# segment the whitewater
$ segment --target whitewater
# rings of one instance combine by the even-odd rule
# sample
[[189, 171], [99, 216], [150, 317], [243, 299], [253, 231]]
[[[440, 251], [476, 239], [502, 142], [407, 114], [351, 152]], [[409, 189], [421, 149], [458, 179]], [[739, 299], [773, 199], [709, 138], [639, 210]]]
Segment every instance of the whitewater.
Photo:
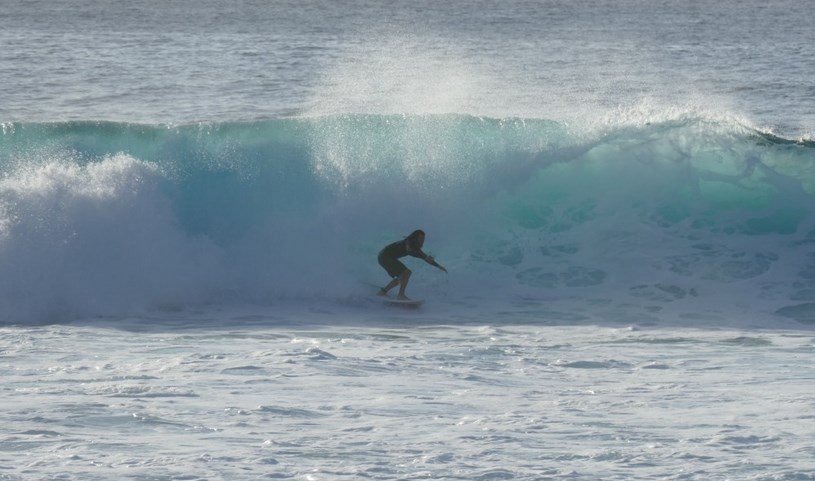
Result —
[[[201, 1], [107, 3], [94, 0], [34, 1], [0, 8], [0, 431], [0, 480], [431, 479], [492, 480], [815, 480], [815, 373], [815, 156], [811, 46], [815, 36], [803, 2], [594, 2], [414, 3]], [[447, 274], [411, 258], [403, 259], [413, 273], [407, 295], [425, 301], [419, 310], [394, 309], [374, 294], [389, 279], [376, 260], [379, 249], [416, 229], [428, 232], [424, 249], [448, 269]]]

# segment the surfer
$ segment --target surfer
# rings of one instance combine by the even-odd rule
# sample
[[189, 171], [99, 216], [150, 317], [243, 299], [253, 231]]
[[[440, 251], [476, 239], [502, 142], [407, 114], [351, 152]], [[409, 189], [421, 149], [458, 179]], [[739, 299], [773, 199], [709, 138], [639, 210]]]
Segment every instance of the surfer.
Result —
[[433, 257], [426, 254], [421, 250], [425, 239], [425, 233], [421, 230], [416, 230], [403, 240], [392, 243], [383, 248], [378, 255], [378, 262], [387, 272], [392, 279], [388, 285], [380, 289], [378, 294], [384, 297], [395, 285], [401, 285], [396, 299], [403, 300], [408, 300], [410, 299], [404, 294], [412, 271], [397, 259], [408, 255], [425, 260], [429, 264], [438, 268], [445, 272], [448, 272], [444, 267], [437, 263]]

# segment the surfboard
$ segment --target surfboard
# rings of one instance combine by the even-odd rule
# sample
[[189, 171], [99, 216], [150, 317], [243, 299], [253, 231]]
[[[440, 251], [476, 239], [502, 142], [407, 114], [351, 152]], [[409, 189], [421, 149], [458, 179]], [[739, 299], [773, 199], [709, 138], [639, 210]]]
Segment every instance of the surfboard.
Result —
[[409, 300], [404, 300], [394, 299], [382, 298], [385, 303], [390, 306], [404, 308], [418, 308], [423, 304], [423, 300], [417, 300], [413, 299]]

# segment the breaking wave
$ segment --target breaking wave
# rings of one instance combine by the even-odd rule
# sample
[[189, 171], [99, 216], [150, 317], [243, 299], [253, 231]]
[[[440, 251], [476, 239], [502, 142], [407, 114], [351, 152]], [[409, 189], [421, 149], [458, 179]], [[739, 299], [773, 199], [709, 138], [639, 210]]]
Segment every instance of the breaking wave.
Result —
[[375, 261], [379, 248], [419, 227], [429, 232], [426, 247], [452, 272], [448, 278], [434, 271], [413, 284], [446, 299], [468, 296], [500, 303], [510, 299], [538, 299], [568, 296], [595, 299], [619, 295], [658, 307], [678, 302], [747, 304], [808, 323], [815, 314], [815, 144], [776, 137], [731, 121], [686, 115], [656, 122], [589, 128], [541, 119], [497, 119], [458, 115], [340, 115], [240, 123], [215, 123], [175, 126], [93, 122], [3, 124], [0, 144], [0, 322], [50, 322], [89, 316], [121, 316], [156, 308], [217, 302], [333, 299], [366, 294], [361, 282], [383, 283], [386, 279]]

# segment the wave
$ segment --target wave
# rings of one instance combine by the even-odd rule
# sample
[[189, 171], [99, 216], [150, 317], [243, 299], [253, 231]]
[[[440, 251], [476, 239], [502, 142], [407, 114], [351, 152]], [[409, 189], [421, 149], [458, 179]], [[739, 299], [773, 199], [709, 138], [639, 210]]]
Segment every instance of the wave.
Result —
[[124, 316], [159, 307], [235, 301], [270, 302], [279, 299], [339, 298], [364, 292], [359, 283], [386, 281], [375, 260], [379, 248], [419, 227], [429, 232], [426, 247], [452, 272], [449, 278], [429, 273], [411, 287], [448, 299], [466, 296], [497, 302], [565, 296], [593, 299], [621, 296], [658, 307], [681, 302], [760, 305], [755, 308], [772, 313], [815, 301], [815, 203], [815, 143], [781, 138], [729, 121], [687, 116], [653, 122], [593, 128], [540, 119], [498, 119], [459, 115], [344, 115], [237, 123], [212, 123], [174, 126], [95, 122], [2, 124], [0, 142], [0, 319], [4, 322], [50, 322], [89, 316]]

